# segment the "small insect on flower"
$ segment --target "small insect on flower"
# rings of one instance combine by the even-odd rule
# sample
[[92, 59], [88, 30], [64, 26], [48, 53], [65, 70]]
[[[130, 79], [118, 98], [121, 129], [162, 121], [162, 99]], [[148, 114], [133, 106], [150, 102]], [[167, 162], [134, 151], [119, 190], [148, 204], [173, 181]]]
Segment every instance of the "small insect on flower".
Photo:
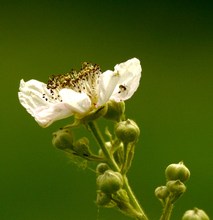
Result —
[[119, 89], [120, 89], [119, 93], [121, 93], [127, 90], [126, 86], [122, 85], [119, 85]]
[[114, 67], [114, 71], [108, 70], [103, 73], [98, 65], [84, 62], [80, 71], [78, 72], [73, 70], [69, 73], [58, 75], [52, 75], [47, 83], [47, 84], [33, 79], [26, 82], [22, 79], [20, 85], [18, 95], [20, 102], [27, 111], [33, 116], [40, 126], [46, 127], [56, 121], [73, 115], [77, 118], [81, 119], [87, 116], [91, 112], [97, 110], [102, 106], [103, 106], [110, 100], [118, 102], [127, 100], [132, 96], [137, 89], [139, 85], [142, 70], [140, 62], [137, 58], [133, 58], [122, 63], [118, 64]]
[[118, 93], [123, 95], [123, 96], [127, 95], [128, 90], [126, 85], [119, 85], [119, 92]]

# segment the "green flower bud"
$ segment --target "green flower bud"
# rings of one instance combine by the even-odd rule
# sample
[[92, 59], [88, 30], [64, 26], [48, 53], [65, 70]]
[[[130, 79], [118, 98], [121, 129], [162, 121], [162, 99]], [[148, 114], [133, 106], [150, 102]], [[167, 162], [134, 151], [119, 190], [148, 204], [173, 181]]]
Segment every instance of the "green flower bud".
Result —
[[178, 198], [182, 196], [182, 195], [186, 190], [186, 186], [179, 180], [170, 180], [172, 181], [168, 181], [166, 185], [170, 193], [170, 199], [171, 203], [174, 203]]
[[183, 194], [186, 190], [186, 186], [179, 180], [170, 180], [172, 181], [168, 181], [166, 185], [166, 186], [171, 193], [176, 194]]
[[155, 195], [158, 199], [163, 200], [165, 200], [169, 195], [169, 191], [167, 187], [165, 186], [160, 186], [156, 188], [155, 191]]
[[194, 210], [189, 210], [185, 212], [182, 218], [182, 220], [210, 220], [210, 219], [206, 213], [202, 210], [197, 208], [192, 209]]
[[136, 123], [132, 120], [128, 119], [126, 121], [122, 121], [118, 123], [117, 124], [115, 128], [115, 133], [118, 138], [119, 139], [125, 143], [134, 142], [136, 142], [138, 139], [140, 132], [140, 130]]
[[179, 181], [184, 182], [188, 180], [190, 176], [190, 172], [188, 168], [182, 163], [184, 162], [180, 162], [177, 164], [171, 164], [166, 168], [165, 173], [167, 180], [181, 180]]
[[144, 214], [143, 214], [135, 209], [130, 202], [130, 200], [126, 191], [127, 190], [121, 189], [116, 192], [117, 193], [110, 195], [112, 196], [112, 200], [116, 203], [116, 207], [123, 213], [130, 217], [134, 218], [135, 219], [147, 219]]
[[107, 110], [106, 115], [105, 113], [104, 118], [115, 121], [120, 121], [123, 116], [124, 116], [125, 108], [125, 103], [121, 101], [122, 102], [116, 102], [111, 100], [107, 102], [108, 109]]
[[72, 149], [74, 154], [75, 154], [82, 157], [89, 157], [91, 154], [89, 146], [89, 141], [86, 137], [82, 137], [84, 138], [81, 138], [74, 143], [73, 145], [73, 149]]
[[73, 144], [73, 135], [70, 129], [63, 128], [53, 133], [53, 137], [52, 142], [53, 146], [54, 146], [59, 149], [64, 150], [70, 148], [72, 148]]
[[123, 183], [123, 179], [122, 175], [118, 172], [115, 172], [111, 170], [106, 170], [103, 175], [98, 176], [97, 181], [97, 185], [100, 190], [105, 193], [110, 194], [117, 192], [121, 187], [122, 189]]
[[102, 163], [98, 164], [96, 168], [96, 172], [98, 175], [103, 174], [105, 174], [103, 173], [107, 170], [109, 170], [109, 166], [105, 163]]
[[97, 193], [96, 204], [99, 206], [109, 206], [109, 205], [111, 202], [111, 196], [108, 194], [106, 194], [99, 190]]

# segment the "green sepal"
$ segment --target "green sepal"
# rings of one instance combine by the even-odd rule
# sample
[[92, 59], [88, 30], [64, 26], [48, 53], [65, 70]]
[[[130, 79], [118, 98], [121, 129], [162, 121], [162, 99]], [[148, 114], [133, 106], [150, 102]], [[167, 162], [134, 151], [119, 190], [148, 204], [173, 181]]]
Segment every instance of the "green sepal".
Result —
[[104, 116], [104, 118], [114, 121], [118, 122], [124, 119], [125, 117], [124, 113], [125, 111], [125, 103], [123, 101], [119, 102], [116, 102], [112, 100], [111, 100], [107, 102], [107, 107], [108, 107], [106, 112]]

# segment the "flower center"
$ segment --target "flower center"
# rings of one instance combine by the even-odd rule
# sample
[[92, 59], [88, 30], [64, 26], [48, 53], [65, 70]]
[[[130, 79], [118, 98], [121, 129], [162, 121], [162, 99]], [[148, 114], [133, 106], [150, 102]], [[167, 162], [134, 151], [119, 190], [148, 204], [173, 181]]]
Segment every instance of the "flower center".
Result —
[[62, 101], [59, 95], [58, 94], [60, 90], [64, 88], [68, 88], [80, 93], [86, 93], [89, 97], [94, 105], [96, 105], [98, 98], [98, 90], [99, 78], [102, 72], [101, 71], [99, 66], [95, 64], [94, 65], [90, 63], [84, 62], [80, 71], [78, 72], [74, 70], [68, 73], [64, 74], [56, 75], [52, 75], [49, 79], [47, 85], [47, 89], [49, 89], [52, 96], [52, 99]]

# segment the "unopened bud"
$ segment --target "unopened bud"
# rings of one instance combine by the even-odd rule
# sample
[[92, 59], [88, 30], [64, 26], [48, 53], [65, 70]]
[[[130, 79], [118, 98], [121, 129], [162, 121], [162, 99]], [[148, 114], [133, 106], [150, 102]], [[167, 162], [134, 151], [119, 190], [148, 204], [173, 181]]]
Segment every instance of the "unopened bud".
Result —
[[190, 176], [190, 172], [188, 168], [182, 163], [184, 162], [180, 162], [177, 164], [171, 164], [166, 168], [165, 173], [167, 180], [181, 180], [179, 181], [184, 182], [188, 180]]
[[186, 190], [186, 186], [179, 180], [170, 180], [172, 181], [168, 181], [166, 185], [169, 191], [174, 194], [183, 194]]
[[83, 157], [87, 157], [91, 155], [90, 149], [89, 146], [89, 141], [86, 137], [82, 137], [84, 138], [81, 138], [75, 142], [74, 141], [73, 148], [73, 152], [77, 155]]
[[171, 201], [170, 199], [171, 203], [174, 203], [177, 199], [181, 197], [182, 195], [186, 190], [186, 186], [179, 180], [170, 180], [172, 181], [168, 181], [166, 185], [170, 193]]
[[109, 166], [105, 163], [102, 163], [98, 164], [96, 168], [96, 172], [98, 175], [103, 174], [105, 174], [103, 173], [107, 170], [109, 170]]
[[163, 200], [165, 200], [169, 195], [169, 191], [167, 187], [165, 186], [160, 186], [156, 188], [155, 191], [155, 195], [158, 199]]
[[138, 139], [140, 132], [140, 130], [136, 123], [132, 120], [128, 119], [129, 120], [119, 122], [116, 126], [115, 131], [116, 136], [122, 141], [125, 143], [134, 142], [136, 142]]
[[122, 189], [123, 183], [123, 178], [121, 174], [119, 172], [115, 172], [111, 170], [106, 170], [103, 175], [98, 176], [97, 181], [97, 183], [98, 189], [105, 193], [110, 194], [117, 192], [121, 187]]
[[109, 119], [115, 121], [120, 121], [123, 116], [124, 116], [125, 108], [125, 103], [121, 101], [122, 102], [116, 102], [112, 100], [108, 101], [107, 104], [108, 108], [106, 114], [105, 113], [104, 118]]
[[53, 133], [53, 137], [52, 141], [53, 145], [59, 149], [64, 150], [70, 148], [72, 148], [73, 142], [73, 137], [72, 133], [70, 129], [63, 128]]
[[109, 206], [109, 205], [111, 201], [111, 196], [109, 194], [105, 194], [105, 193], [99, 190], [97, 193], [96, 204], [99, 206]]
[[194, 210], [189, 210], [185, 212], [182, 218], [182, 220], [210, 220], [210, 219], [206, 213], [202, 210], [197, 208], [192, 209]]

